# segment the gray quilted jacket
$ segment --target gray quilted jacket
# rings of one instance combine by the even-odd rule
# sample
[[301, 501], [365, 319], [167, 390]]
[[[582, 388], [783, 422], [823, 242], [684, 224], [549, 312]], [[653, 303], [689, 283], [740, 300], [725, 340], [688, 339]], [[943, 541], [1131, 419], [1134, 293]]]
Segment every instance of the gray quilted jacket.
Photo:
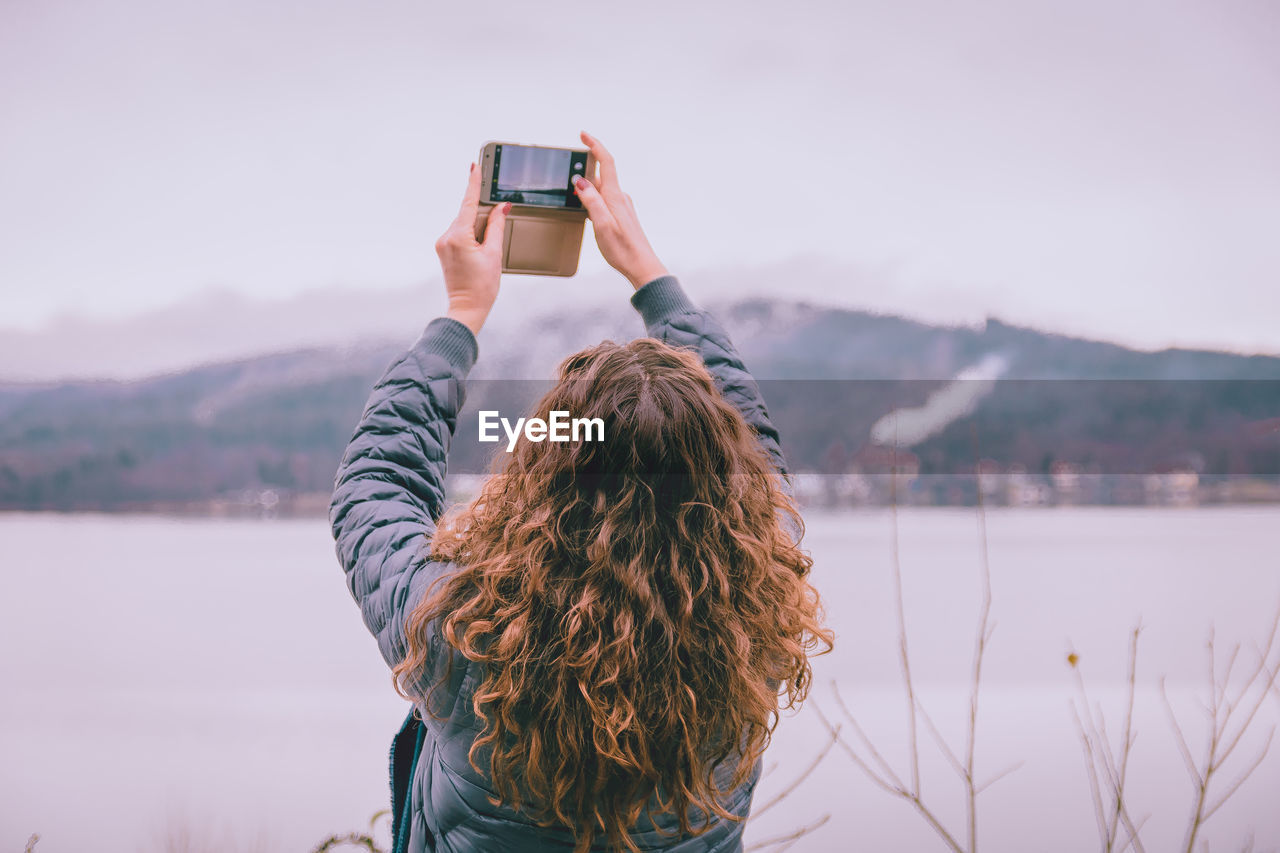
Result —
[[[465, 379], [477, 356], [477, 343], [468, 328], [450, 318], [432, 320], [416, 344], [390, 366], [374, 388], [337, 472], [330, 517], [338, 555], [350, 589], [385, 661], [393, 667], [406, 653], [404, 621], [431, 582], [454, 567], [424, 558], [425, 549], [445, 504], [443, 484], [449, 447], [465, 394]], [[487, 780], [472, 769], [466, 756], [480, 727], [472, 711], [472, 697], [482, 672], [437, 636], [429, 671], [423, 674], [423, 683], [443, 677], [450, 657], [454, 663], [451, 678], [433, 697], [439, 720], [417, 708], [424, 721], [420, 755], [411, 771], [401, 770], [408, 785], [408, 851], [567, 851], [573, 848], [572, 834], [563, 828], [541, 828], [504, 806], [491, 805]], [[777, 436], [759, 392], [722, 327], [709, 314], [693, 307], [675, 278], [667, 275], [646, 284], [631, 297], [651, 336], [698, 351], [726, 399], [739, 408], [781, 470], [783, 463]], [[743, 822], [721, 820], [701, 836], [679, 838], [674, 817], [667, 813], [651, 823], [643, 817], [630, 833], [641, 850], [741, 851]], [[758, 761], [748, 781], [732, 794], [727, 809], [746, 816], [760, 769]], [[396, 760], [393, 748], [392, 771], [395, 788]]]

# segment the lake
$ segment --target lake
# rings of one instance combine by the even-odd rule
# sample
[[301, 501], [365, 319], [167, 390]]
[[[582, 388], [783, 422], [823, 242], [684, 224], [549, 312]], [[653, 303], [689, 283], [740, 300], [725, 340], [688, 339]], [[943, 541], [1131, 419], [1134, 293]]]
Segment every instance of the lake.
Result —
[[[32, 831], [42, 834], [36, 851], [310, 850], [329, 834], [361, 829], [388, 802], [386, 749], [406, 710], [344, 584], [324, 520], [194, 520], [143, 516], [0, 514], [4, 702], [0, 706], [0, 850], [20, 850]], [[1138, 733], [1127, 782], [1147, 850], [1171, 849], [1183, 835], [1192, 800], [1191, 785], [1159, 693], [1162, 675], [1197, 760], [1205, 743], [1206, 639], [1216, 629], [1220, 674], [1231, 645], [1241, 643], [1237, 671], [1251, 667], [1280, 604], [1280, 507], [992, 509], [986, 515], [994, 630], [986, 658], [977, 732], [976, 775], [981, 780], [1022, 763], [978, 798], [978, 844], [988, 851], [1078, 851], [1098, 848], [1083, 751], [1071, 714], [1075, 672], [1066, 661], [1072, 651], [1114, 738], [1123, 718], [1129, 633], [1141, 619], [1134, 727]], [[766, 760], [757, 808], [790, 784], [822, 751], [829, 738], [815, 711], [841, 722], [833, 682], [887, 762], [907, 778], [906, 717], [899, 667], [892, 567], [895, 516], [887, 509], [806, 514], [815, 579], [838, 637], [836, 651], [816, 660], [813, 700], [798, 714], [784, 716]], [[896, 515], [912, 669], [918, 693], [943, 736], [962, 754], [971, 652], [980, 599], [981, 525], [974, 509], [918, 509]], [[830, 817], [791, 850], [945, 850], [910, 806], [875, 787], [838, 747], [795, 790], [748, 825], [748, 846]], [[1213, 849], [1241, 849], [1251, 832], [1258, 848], [1280, 845], [1280, 746], [1205, 827]], [[961, 785], [925, 729], [919, 729], [923, 798], [958, 838], [964, 833]], [[1280, 717], [1280, 691], [1273, 691], [1215, 783], [1221, 793], [1249, 764]]]

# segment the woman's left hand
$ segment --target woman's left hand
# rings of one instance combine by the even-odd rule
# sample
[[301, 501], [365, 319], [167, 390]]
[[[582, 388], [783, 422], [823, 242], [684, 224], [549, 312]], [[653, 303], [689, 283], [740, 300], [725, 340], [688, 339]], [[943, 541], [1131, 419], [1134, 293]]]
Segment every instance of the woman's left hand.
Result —
[[509, 202], [490, 208], [483, 243], [474, 238], [481, 188], [480, 170], [472, 163], [469, 181], [459, 215], [434, 245], [441, 263], [449, 304], [447, 316], [464, 324], [477, 335], [498, 295], [502, 262], [502, 246], [506, 215], [512, 206]]

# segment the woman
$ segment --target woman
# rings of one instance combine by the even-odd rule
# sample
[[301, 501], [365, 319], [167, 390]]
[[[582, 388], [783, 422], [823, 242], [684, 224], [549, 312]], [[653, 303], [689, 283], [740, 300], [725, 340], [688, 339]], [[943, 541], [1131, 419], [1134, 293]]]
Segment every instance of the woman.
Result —
[[450, 307], [378, 381], [338, 471], [330, 518], [348, 584], [393, 673], [396, 690], [416, 705], [392, 750], [393, 826], [398, 850], [741, 850], [743, 825], [778, 710], [803, 700], [810, 682], [809, 655], [832, 638], [821, 624], [818, 597], [806, 580], [812, 561], [797, 547], [800, 522], [788, 493], [778, 439], [758, 390], [720, 325], [692, 304], [652, 251], [606, 149], [584, 132], [600, 174], [575, 181], [603, 257], [637, 289], [632, 299], [650, 335], [622, 346], [607, 342], [569, 357], [535, 415], [557, 411], [604, 421], [604, 439], [562, 443], [521, 441], [474, 501], [441, 519], [445, 463], [480, 330], [499, 291], [503, 226], [510, 204], [492, 209], [483, 243], [473, 237], [481, 180], [474, 164], [459, 217], [437, 243]]

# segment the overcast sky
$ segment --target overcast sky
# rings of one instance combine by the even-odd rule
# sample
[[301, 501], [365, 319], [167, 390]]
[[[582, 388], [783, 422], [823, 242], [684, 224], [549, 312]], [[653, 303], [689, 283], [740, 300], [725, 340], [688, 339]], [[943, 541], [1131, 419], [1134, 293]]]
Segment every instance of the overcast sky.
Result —
[[[849, 265], [849, 286], [836, 292], [783, 277], [776, 293], [945, 320], [986, 316], [1146, 346], [1180, 343], [1280, 353], [1280, 6], [1267, 0], [1010, 2], [654, 3], [617, 4], [274, 2], [85, 2], [4, 0], [0, 19], [0, 327], [37, 328], [63, 312], [116, 317], [176, 302], [214, 286], [272, 299], [331, 285], [376, 290], [428, 281], [439, 272], [431, 244], [456, 211], [468, 165], [486, 139], [573, 146], [582, 127], [610, 145], [654, 245], [672, 270], [696, 282], [698, 270], [810, 257]], [[554, 300], [556, 280], [509, 280], [503, 298]], [[581, 270], [604, 266], [588, 239]]]

